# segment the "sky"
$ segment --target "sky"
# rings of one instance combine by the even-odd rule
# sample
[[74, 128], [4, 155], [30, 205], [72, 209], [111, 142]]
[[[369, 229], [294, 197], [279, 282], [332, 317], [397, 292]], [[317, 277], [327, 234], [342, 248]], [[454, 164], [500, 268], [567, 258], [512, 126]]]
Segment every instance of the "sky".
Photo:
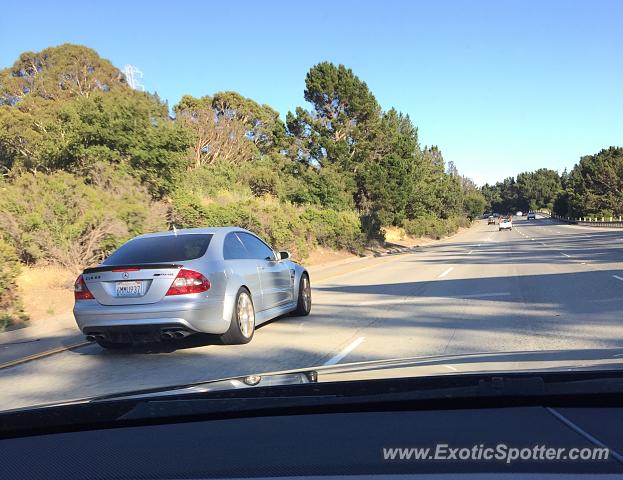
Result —
[[231, 89], [277, 109], [282, 116], [299, 106], [309, 107], [303, 97], [305, 74], [315, 64], [324, 60], [346, 65], [367, 84], [384, 110], [393, 107], [409, 115], [418, 128], [421, 145], [439, 145], [446, 161], [453, 161], [461, 173], [471, 177], [478, 183], [493, 182], [521, 172], [544, 167], [560, 170], [572, 167], [581, 157], [612, 145], [623, 145], [623, 6], [623, 1], [532, 1], [526, 0], [458, 1], [294, 1], [122, 1], [91, 2], [3, 0], [0, 18], [0, 69], [11, 65], [23, 51], [34, 51], [68, 42], [89, 46], [120, 68], [130, 63], [142, 70], [144, 87], [174, 105], [184, 94], [200, 96]]

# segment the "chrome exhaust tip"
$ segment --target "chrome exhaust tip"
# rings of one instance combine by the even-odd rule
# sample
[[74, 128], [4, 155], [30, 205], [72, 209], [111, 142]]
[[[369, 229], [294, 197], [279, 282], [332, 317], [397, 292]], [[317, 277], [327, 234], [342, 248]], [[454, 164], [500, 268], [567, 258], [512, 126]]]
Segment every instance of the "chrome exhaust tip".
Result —
[[86, 341], [90, 342], [94, 342], [96, 341], [96, 337], [93, 335], [86, 335], [85, 340], [86, 338]]
[[161, 338], [165, 340], [170, 340], [173, 338], [173, 334], [172, 333], [168, 331], [165, 331], [161, 333]]

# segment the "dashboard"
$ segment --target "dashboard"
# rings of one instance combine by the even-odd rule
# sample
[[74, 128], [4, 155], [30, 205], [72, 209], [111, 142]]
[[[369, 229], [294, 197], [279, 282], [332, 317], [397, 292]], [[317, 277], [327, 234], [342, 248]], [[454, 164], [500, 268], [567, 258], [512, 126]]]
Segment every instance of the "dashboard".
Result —
[[[555, 478], [595, 478], [596, 474], [623, 475], [623, 458], [617, 452], [623, 451], [623, 411], [618, 408], [555, 408], [540, 406], [497, 407], [436, 410], [359, 411], [250, 416], [78, 431], [68, 431], [0, 439], [0, 477], [8, 479], [112, 479], [285, 478], [354, 476], [374, 478], [406, 476], [420, 478], [494, 477], [504, 474], [506, 478], [541, 478], [543, 474], [551, 474]], [[477, 458], [487, 448], [501, 449], [500, 444], [512, 449], [551, 448], [558, 452], [588, 451], [608, 445], [609, 457], [597, 459], [543, 458], [493, 459]], [[454, 449], [455, 458], [430, 457], [441, 448], [450, 456], [449, 450]], [[458, 458], [457, 452], [474, 452], [469, 458]], [[421, 458], [414, 458], [416, 451]]]

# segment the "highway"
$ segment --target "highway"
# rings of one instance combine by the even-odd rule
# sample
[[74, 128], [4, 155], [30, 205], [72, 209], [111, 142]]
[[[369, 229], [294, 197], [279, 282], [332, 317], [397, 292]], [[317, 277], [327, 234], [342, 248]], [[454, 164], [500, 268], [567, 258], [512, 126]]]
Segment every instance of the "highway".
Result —
[[528, 220], [515, 217], [513, 230], [499, 232], [496, 225], [487, 225], [485, 220], [458, 235], [421, 248], [416, 252], [382, 258], [362, 269], [350, 270], [315, 283], [312, 275], [314, 305], [311, 316], [279, 318], [259, 328], [251, 344], [238, 346], [208, 345], [190, 341], [173, 351], [145, 350], [126, 352], [103, 351], [98, 345], [90, 345], [0, 370], [0, 408], [5, 409], [136, 389], [194, 382], [230, 376], [328, 364], [400, 357], [488, 352], [558, 349], [623, 347], [623, 229], [599, 229], [557, 224], [547, 219]]

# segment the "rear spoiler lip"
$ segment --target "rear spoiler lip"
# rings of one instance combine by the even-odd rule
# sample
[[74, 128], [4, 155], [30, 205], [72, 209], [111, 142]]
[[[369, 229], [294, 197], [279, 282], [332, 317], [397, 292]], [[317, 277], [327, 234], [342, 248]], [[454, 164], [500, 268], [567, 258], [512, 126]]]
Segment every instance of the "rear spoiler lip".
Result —
[[110, 265], [93, 267], [87, 268], [83, 270], [83, 274], [87, 274], [110, 271], [114, 269], [125, 268], [152, 269], [165, 269], [163, 268], [179, 269], [183, 267], [181, 264], [166, 263], [160, 264], [138, 264], [116, 265]]

